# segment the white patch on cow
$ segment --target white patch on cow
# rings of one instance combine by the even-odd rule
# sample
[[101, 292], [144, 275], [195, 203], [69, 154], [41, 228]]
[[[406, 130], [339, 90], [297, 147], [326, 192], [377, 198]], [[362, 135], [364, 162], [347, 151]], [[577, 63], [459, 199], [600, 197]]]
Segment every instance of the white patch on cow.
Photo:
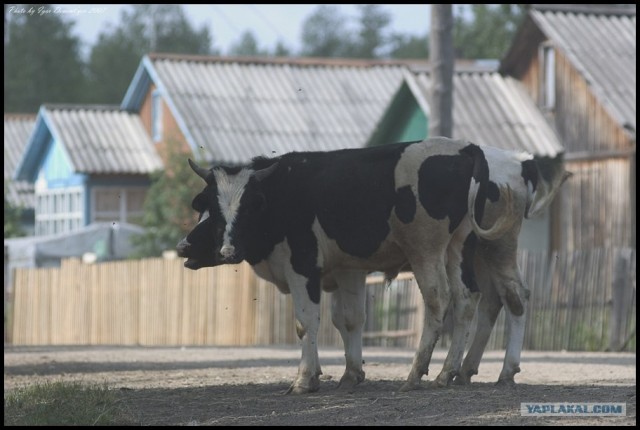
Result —
[[522, 179], [521, 162], [528, 160], [533, 159], [533, 155], [525, 152], [516, 152], [508, 151], [497, 148], [483, 146], [482, 149], [489, 165], [490, 175], [490, 180], [494, 182], [499, 186], [503, 186], [509, 183], [512, 188], [523, 181]]
[[231, 248], [230, 238], [234, 222], [237, 216], [240, 205], [240, 201], [253, 170], [243, 169], [235, 175], [230, 175], [225, 171], [221, 169], [214, 169], [213, 171], [218, 190], [218, 203], [225, 222], [225, 230], [223, 236], [223, 243], [222, 248], [228, 249]]
[[207, 210], [205, 211], [204, 211], [201, 218], [198, 223], [199, 224], [205, 221], [209, 218], [210, 215], [208, 210]]

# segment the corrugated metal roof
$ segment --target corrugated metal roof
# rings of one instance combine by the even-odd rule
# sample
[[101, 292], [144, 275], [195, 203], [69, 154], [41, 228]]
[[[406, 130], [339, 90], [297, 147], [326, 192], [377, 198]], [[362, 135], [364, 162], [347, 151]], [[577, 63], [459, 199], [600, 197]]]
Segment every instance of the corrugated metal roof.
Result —
[[[563, 53], [584, 78], [599, 101], [615, 121], [635, 135], [636, 125], [636, 5], [573, 5], [536, 5], [529, 11], [529, 17], [559, 51]], [[513, 49], [504, 60], [510, 65], [517, 55], [517, 51]]]
[[[462, 73], [456, 72], [453, 79], [454, 92], [453, 107], [453, 137], [464, 139], [480, 144], [511, 150], [526, 151], [538, 156], [555, 157], [564, 150], [559, 138], [528, 95], [520, 82], [515, 79], [495, 72], [479, 73]], [[422, 109], [427, 112], [428, 107], [422, 105], [429, 97], [430, 78], [428, 73], [407, 74], [407, 83], [412, 92], [420, 91], [420, 94], [414, 94]]]
[[258, 155], [276, 155], [292, 151], [331, 150], [364, 146], [378, 119], [401, 84], [406, 65], [359, 61], [302, 61], [295, 59], [284, 61], [243, 61], [235, 59], [213, 60], [206, 57], [182, 57], [155, 55], [150, 57], [151, 75], [157, 78], [156, 84], [163, 91], [177, 121], [187, 130], [192, 147], [201, 149], [205, 159], [210, 162], [243, 163]]
[[4, 114], [4, 180], [7, 187], [7, 197], [9, 202], [13, 205], [25, 208], [34, 208], [34, 189], [33, 185], [26, 181], [18, 181], [12, 179], [14, 173], [23, 154], [30, 136], [33, 131], [35, 123], [35, 115], [21, 114]]
[[44, 105], [40, 112], [54, 137], [63, 145], [76, 172], [96, 174], [146, 174], [163, 167], [163, 163], [155, 148], [138, 115], [119, 110], [119, 106], [73, 105]]

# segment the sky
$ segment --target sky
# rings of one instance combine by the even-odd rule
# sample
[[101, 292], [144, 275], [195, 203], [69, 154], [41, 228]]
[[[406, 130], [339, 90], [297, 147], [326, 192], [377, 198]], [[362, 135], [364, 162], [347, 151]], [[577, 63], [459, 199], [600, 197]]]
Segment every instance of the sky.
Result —
[[[303, 21], [320, 5], [314, 4], [214, 4], [212, 5], [183, 5], [189, 19], [196, 29], [206, 24], [213, 36], [213, 47], [226, 54], [232, 44], [237, 42], [244, 31], [252, 30], [257, 39], [259, 48], [272, 50], [280, 39], [294, 53], [299, 51], [301, 47], [300, 41]], [[50, 6], [50, 13], [60, 14], [76, 22], [73, 32], [83, 40], [83, 52], [87, 53], [101, 32], [107, 29], [109, 24], [114, 26], [118, 24], [121, 11], [126, 5], [82, 4], [56, 4]], [[381, 4], [384, 9], [391, 13], [392, 20], [389, 26], [391, 31], [419, 36], [424, 36], [428, 30], [430, 18], [430, 6], [425, 4], [414, 5], [410, 4]], [[357, 4], [339, 4], [340, 12], [353, 23], [358, 15]], [[8, 13], [29, 13], [15, 10]]]

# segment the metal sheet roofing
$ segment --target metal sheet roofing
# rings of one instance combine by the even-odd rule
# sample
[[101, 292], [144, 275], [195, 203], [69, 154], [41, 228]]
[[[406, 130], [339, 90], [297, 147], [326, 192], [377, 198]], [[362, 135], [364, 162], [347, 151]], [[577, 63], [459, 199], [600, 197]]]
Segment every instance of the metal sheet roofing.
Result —
[[[537, 156], [554, 157], [565, 151], [559, 138], [528, 95], [520, 82], [515, 79], [495, 72], [477, 73], [462, 73], [456, 72], [453, 79], [454, 92], [453, 107], [453, 137], [467, 140], [480, 144], [511, 150], [526, 151]], [[428, 73], [407, 74], [407, 83], [421, 107], [426, 113], [428, 108], [422, 105], [428, 98], [430, 78]]]
[[34, 185], [26, 181], [18, 181], [12, 179], [14, 173], [23, 154], [30, 136], [33, 131], [35, 123], [35, 115], [19, 114], [4, 114], [4, 178], [8, 200], [11, 204], [25, 208], [34, 208]]
[[404, 65], [347, 60], [320, 61], [292, 59], [285, 61], [246, 61], [200, 57], [151, 56], [146, 64], [154, 81], [165, 95], [174, 115], [184, 130], [188, 130], [187, 137], [192, 148], [200, 149], [205, 159], [210, 162], [243, 163], [258, 155], [271, 156], [293, 151], [331, 150], [364, 146], [377, 121], [402, 82]]
[[95, 174], [147, 174], [163, 167], [162, 161], [153, 144], [138, 115], [119, 110], [119, 106], [71, 105], [44, 105], [41, 110], [41, 114], [55, 139], [63, 145], [75, 172]]
[[565, 55], [590, 86], [594, 95], [613, 118], [623, 127], [635, 134], [636, 126], [636, 5], [535, 5], [528, 15], [555, 47]]

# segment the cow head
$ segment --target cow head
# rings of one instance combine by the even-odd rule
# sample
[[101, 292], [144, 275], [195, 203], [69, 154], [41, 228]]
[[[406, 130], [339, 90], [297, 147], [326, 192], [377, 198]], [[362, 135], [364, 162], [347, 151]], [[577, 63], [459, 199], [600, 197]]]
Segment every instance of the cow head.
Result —
[[244, 261], [256, 223], [256, 218], [264, 211], [265, 197], [259, 190], [259, 182], [271, 173], [272, 168], [255, 171], [249, 167], [215, 167], [208, 170], [200, 167], [189, 159], [189, 164], [196, 174], [205, 180], [207, 186], [193, 199], [192, 206], [199, 214], [199, 221], [192, 231], [178, 243], [177, 250], [180, 257], [187, 258], [183, 266], [195, 270], [204, 267], [211, 267], [223, 264], [236, 264]]

